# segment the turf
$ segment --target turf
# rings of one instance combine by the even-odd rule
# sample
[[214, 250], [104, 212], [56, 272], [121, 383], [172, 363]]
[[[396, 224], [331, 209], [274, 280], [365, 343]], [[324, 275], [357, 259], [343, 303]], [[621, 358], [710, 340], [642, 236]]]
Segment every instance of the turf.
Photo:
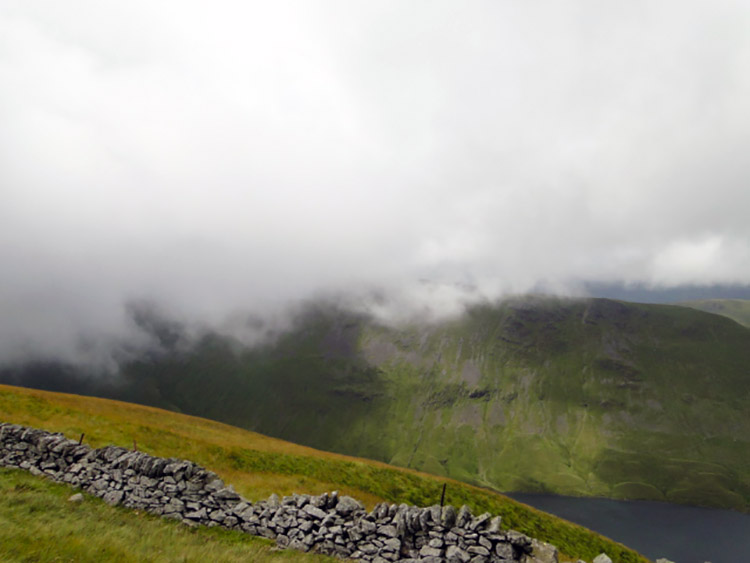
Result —
[[[591, 531], [533, 509], [494, 492], [451, 480], [441, 479], [417, 472], [391, 467], [384, 464], [318, 451], [212, 421], [153, 408], [115, 401], [4, 386], [0, 386], [0, 419], [62, 432], [74, 439], [85, 433], [84, 440], [92, 446], [112, 444], [137, 447], [154, 455], [188, 458], [214, 470], [246, 497], [255, 500], [266, 497], [270, 493], [319, 493], [331, 489], [345, 492], [365, 501], [370, 506], [379, 501], [428, 505], [439, 501], [443, 483], [447, 483], [447, 502], [456, 505], [468, 504], [477, 514], [486, 511], [503, 515], [503, 524], [558, 546], [567, 557], [590, 559], [604, 551], [623, 563], [647, 561], [636, 553]], [[24, 551], [27, 537], [20, 529], [3, 539], [4, 550], [20, 550], [19, 560], [34, 560], [34, 553]], [[84, 541], [88, 532], [71, 532], [71, 542]], [[29, 479], [10, 471], [11, 481]], [[61, 499], [68, 493], [62, 489], [55, 489]], [[111, 508], [91, 501], [103, 511]], [[125, 544], [139, 536], [134, 531]], [[237, 539], [230, 534], [227, 541], [231, 543]], [[118, 518], [124, 511], [117, 510]]]

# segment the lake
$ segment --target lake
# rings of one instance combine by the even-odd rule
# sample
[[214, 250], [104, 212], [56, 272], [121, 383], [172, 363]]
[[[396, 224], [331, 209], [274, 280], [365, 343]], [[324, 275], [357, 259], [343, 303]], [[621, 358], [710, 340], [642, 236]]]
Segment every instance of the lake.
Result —
[[703, 508], [648, 501], [625, 501], [520, 493], [504, 493], [516, 500], [582, 525], [630, 547], [652, 559], [663, 557], [679, 563], [735, 563], [750, 562], [750, 515], [727, 510]]

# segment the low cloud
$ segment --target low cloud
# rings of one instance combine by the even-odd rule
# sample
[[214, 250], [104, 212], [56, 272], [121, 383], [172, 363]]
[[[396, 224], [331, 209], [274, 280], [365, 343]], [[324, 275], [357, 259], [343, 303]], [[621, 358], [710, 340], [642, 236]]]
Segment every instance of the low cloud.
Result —
[[554, 3], [440, 2], [282, 2], [260, 5], [235, 2], [5, 2], [0, 9], [0, 256], [0, 359], [41, 355], [109, 362], [113, 342], [130, 342], [133, 349], [153, 344], [133, 322], [126, 304], [146, 300], [186, 325], [223, 326], [247, 312], [266, 320], [317, 294], [389, 297], [363, 301], [388, 318], [412, 311], [452, 312], [466, 302], [546, 287], [565, 292], [585, 281], [677, 286], [684, 284], [750, 283], [750, 163], [746, 155], [750, 140], [750, 8], [746, 2], [635, 2], [616, 6], [575, 0]]

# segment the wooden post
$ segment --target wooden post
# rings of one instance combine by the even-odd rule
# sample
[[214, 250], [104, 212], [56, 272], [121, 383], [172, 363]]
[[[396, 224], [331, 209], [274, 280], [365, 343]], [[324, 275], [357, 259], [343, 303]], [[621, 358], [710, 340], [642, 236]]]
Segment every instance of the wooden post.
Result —
[[133, 443], [133, 449], [134, 451], [138, 451], [137, 446], [136, 440], [134, 438]]
[[447, 483], [444, 483], [443, 485], [441, 497], [440, 502], [441, 509], [443, 507], [445, 498], [446, 489]]
[[80, 436], [78, 444], [81, 445], [83, 441], [85, 434], [86, 433], [82, 433]]

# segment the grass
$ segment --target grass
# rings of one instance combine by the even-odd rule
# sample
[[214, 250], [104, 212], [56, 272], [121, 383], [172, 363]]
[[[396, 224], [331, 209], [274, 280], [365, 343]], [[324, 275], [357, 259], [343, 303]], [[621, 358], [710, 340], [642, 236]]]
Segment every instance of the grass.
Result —
[[[273, 492], [286, 495], [293, 492], [315, 494], [330, 490], [338, 490], [362, 500], [370, 507], [380, 501], [429, 505], [438, 502], [443, 483], [448, 483], [447, 502], [457, 506], [468, 504], [475, 513], [488, 512], [502, 515], [505, 525], [556, 545], [567, 558], [591, 560], [601, 552], [606, 552], [618, 563], [646, 563], [646, 559], [623, 546], [581, 527], [533, 509], [494, 492], [465, 484], [383, 464], [315, 450], [201, 418], [115, 401], [33, 390], [0, 385], [0, 420], [62, 432], [73, 439], [85, 433], [85, 442], [93, 446], [112, 444], [131, 446], [135, 439], [138, 448], [154, 455], [191, 459], [215, 471], [248, 499], [257, 500]], [[4, 550], [19, 550], [15, 560], [52, 560], [35, 558], [38, 546], [30, 545], [22, 524], [1, 536]], [[41, 528], [50, 528], [49, 534], [57, 534], [53, 521], [44, 523], [43, 503], [24, 509], [30, 521], [39, 515]], [[69, 534], [72, 547], [90, 536], [86, 522]], [[38, 481], [10, 472], [10, 491], [21, 481], [34, 484]], [[138, 531], [124, 531], [123, 545], [140, 541]], [[189, 537], [196, 533], [163, 522], [169, 531], [164, 534], [184, 533]], [[3, 510], [15, 510], [14, 496], [2, 495]], [[235, 536], [218, 534], [224, 543], [240, 542]], [[114, 509], [117, 518], [132, 518], [125, 511]], [[105, 511], [110, 508], [91, 500], [91, 505]], [[55, 489], [61, 500], [70, 489]], [[229, 551], [225, 559], [207, 556], [208, 560], [233, 560]], [[94, 520], [108, 521], [116, 516], [96, 516]], [[94, 557], [87, 550], [78, 560]], [[160, 521], [140, 516], [147, 521], [162, 525]], [[149, 553], [148, 547], [139, 547], [139, 553]], [[50, 536], [49, 546], [58, 541]], [[174, 556], [171, 550], [165, 557]]]
[[277, 551], [272, 541], [218, 528], [206, 529], [195, 529], [141, 512], [109, 506], [100, 499], [86, 495], [81, 503], [72, 503], [67, 500], [71, 495], [71, 487], [53, 483], [20, 470], [0, 468], [0, 560], [5, 563], [24, 562], [88, 562], [115, 561], [126, 563], [202, 562], [207, 561], [236, 562], [273, 562], [277, 561], [314, 562], [336, 561], [331, 558], [319, 555]]

